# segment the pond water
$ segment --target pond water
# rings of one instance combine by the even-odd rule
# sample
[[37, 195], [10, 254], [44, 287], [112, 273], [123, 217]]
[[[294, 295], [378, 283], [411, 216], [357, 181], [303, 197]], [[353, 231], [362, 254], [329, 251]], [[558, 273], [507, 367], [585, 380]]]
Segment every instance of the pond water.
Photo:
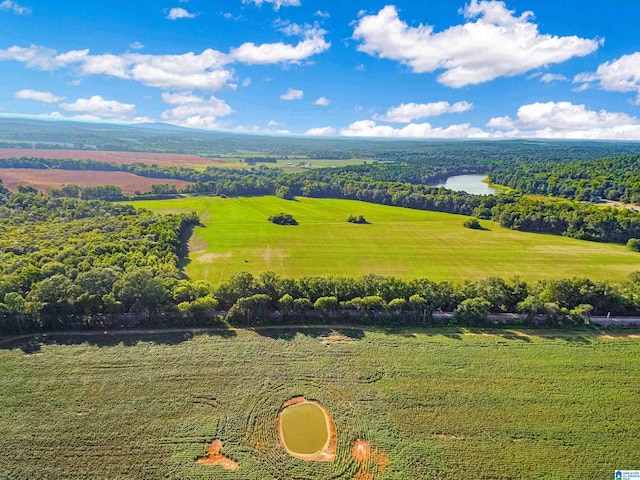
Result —
[[443, 186], [448, 189], [456, 191], [463, 191], [470, 194], [483, 195], [494, 194], [498, 193], [498, 190], [483, 182], [487, 178], [487, 174], [468, 174], [466, 175], [460, 175], [448, 177], [444, 183], [439, 183], [432, 186], [437, 187]]
[[312, 454], [323, 451], [329, 439], [329, 432], [325, 415], [322, 409], [317, 404], [306, 402], [284, 408], [281, 414], [281, 425], [282, 439], [287, 449], [294, 453], [301, 454]]

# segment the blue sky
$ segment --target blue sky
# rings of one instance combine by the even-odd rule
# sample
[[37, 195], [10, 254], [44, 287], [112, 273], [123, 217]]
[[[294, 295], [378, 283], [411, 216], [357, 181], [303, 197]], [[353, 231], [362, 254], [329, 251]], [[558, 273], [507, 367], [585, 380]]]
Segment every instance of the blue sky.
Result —
[[0, 0], [0, 115], [116, 122], [163, 122], [196, 128], [286, 134], [412, 138], [588, 138], [640, 140], [640, 36], [637, 32], [640, 4], [635, 0], [589, 0], [427, 1], [193, 0], [168, 0], [89, 2], [84, 1]]

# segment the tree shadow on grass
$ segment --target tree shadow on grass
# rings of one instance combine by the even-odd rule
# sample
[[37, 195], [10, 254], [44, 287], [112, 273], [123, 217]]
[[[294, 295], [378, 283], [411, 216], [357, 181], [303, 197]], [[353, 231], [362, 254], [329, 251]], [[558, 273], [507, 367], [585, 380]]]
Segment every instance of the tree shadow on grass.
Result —
[[191, 263], [191, 259], [189, 257], [189, 249], [188, 245], [189, 241], [193, 236], [194, 231], [195, 227], [205, 227], [205, 225], [201, 223], [196, 224], [198, 225], [189, 225], [182, 233], [180, 241], [180, 247], [178, 253], [178, 260], [177, 265], [180, 271], [183, 273], [188, 265]]
[[66, 332], [26, 335], [5, 340], [0, 343], [0, 349], [7, 350], [19, 349], [26, 354], [32, 354], [40, 352], [43, 346], [54, 345], [77, 345], [86, 344], [99, 347], [111, 347], [119, 345], [134, 346], [143, 342], [149, 342], [159, 345], [177, 345], [190, 340], [199, 335], [213, 335], [225, 338], [232, 338], [237, 335], [235, 331], [230, 329], [221, 328], [217, 329], [194, 329], [190, 331], [178, 331], [163, 330], [140, 332], [121, 330], [106, 332]]
[[276, 327], [262, 328], [258, 327], [253, 330], [259, 335], [273, 339], [292, 340], [299, 334], [313, 338], [329, 338], [338, 335], [354, 341], [363, 339], [365, 336], [365, 330], [355, 327], [337, 327], [333, 328], [329, 327], [297, 326], [291, 327]]

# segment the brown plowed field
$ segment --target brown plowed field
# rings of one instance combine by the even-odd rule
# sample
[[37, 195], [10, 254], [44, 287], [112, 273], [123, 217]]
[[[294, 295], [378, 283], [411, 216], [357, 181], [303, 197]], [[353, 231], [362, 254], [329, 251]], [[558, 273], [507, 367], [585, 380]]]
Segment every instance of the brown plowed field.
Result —
[[0, 169], [0, 177], [7, 188], [14, 189], [18, 184], [29, 185], [43, 192], [50, 188], [57, 188], [66, 184], [75, 184], [83, 186], [114, 185], [121, 187], [123, 193], [130, 194], [136, 191], [145, 192], [150, 191], [153, 184], [167, 184], [182, 188], [192, 182], [170, 179], [141, 177], [127, 172], [116, 172], [49, 169]]
[[0, 148], [0, 158], [27, 157], [34, 157], [50, 159], [56, 159], [91, 160], [109, 163], [121, 164], [142, 163], [151, 165], [155, 164], [159, 166], [183, 166], [228, 163], [224, 160], [220, 159], [203, 158], [195, 155], [181, 154], [150, 153], [138, 152], [122, 152], [79, 150], [37, 149], [14, 149]]

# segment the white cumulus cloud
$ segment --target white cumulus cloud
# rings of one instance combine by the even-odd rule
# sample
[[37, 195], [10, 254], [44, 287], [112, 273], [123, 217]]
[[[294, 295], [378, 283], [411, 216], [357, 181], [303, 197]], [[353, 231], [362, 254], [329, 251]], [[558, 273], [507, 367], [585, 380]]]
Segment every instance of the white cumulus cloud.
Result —
[[314, 101], [314, 105], [321, 106], [327, 106], [330, 104], [330, 100], [325, 97], [320, 97]]
[[640, 120], [636, 117], [619, 112], [598, 111], [588, 110], [585, 105], [577, 105], [570, 102], [549, 102], [543, 103], [537, 102], [521, 106], [518, 110], [515, 119], [508, 116], [491, 118], [487, 126], [504, 131], [495, 133], [494, 136], [515, 137], [586, 139], [640, 140]]
[[56, 103], [61, 101], [65, 99], [65, 97], [56, 96], [52, 93], [48, 92], [38, 91], [28, 89], [24, 89], [14, 93], [14, 98], [21, 99], [32, 100], [41, 102], [46, 103]]
[[306, 131], [304, 135], [315, 136], [332, 136], [336, 135], [337, 131], [334, 127], [328, 126], [324, 127], [320, 127], [312, 128]]
[[409, 66], [414, 73], [423, 73], [444, 70], [437, 78], [440, 83], [455, 88], [486, 82], [502, 76], [514, 76], [550, 64], [563, 62], [571, 58], [588, 55], [597, 49], [602, 41], [595, 39], [585, 39], [574, 36], [563, 37], [540, 33], [537, 25], [531, 21], [533, 16], [532, 12], [525, 12], [518, 16], [501, 1], [484, 1], [472, 0], [461, 11], [468, 23], [453, 26], [441, 32], [435, 32], [432, 26], [421, 24], [413, 28], [400, 19], [396, 7], [389, 4], [376, 14], [362, 16], [355, 26], [353, 38], [361, 42], [357, 49], [372, 56], [398, 61]]
[[289, 101], [294, 100], [300, 100], [304, 97], [304, 92], [301, 90], [290, 88], [289, 87], [288, 91], [280, 96], [280, 99]]
[[569, 81], [567, 77], [561, 74], [556, 74], [548, 73], [541, 76], [540, 77], [540, 81], [544, 83], [560, 82], [564, 82]]
[[5, 0], [0, 3], [0, 11], [11, 11], [19, 15], [26, 15], [31, 13], [31, 9], [20, 5], [16, 2], [11, 0]]
[[231, 114], [233, 110], [225, 101], [212, 96], [208, 98], [199, 97], [191, 92], [171, 93], [163, 92], [162, 97], [163, 101], [169, 105], [174, 105], [174, 108], [164, 111], [161, 115], [162, 120], [171, 123], [179, 125], [197, 128], [217, 128], [222, 126], [218, 118]]
[[433, 127], [428, 123], [411, 123], [401, 128], [396, 128], [386, 125], [378, 125], [374, 120], [362, 120], [353, 123], [347, 128], [340, 131], [341, 136], [356, 137], [402, 138], [484, 138], [490, 136], [479, 128], [471, 127], [469, 123], [447, 126], [449, 127]]
[[465, 101], [458, 102], [451, 104], [445, 101], [435, 102], [422, 104], [414, 103], [401, 104], [388, 110], [385, 115], [380, 116], [378, 115], [374, 116], [374, 119], [390, 122], [403, 123], [409, 123], [417, 119], [428, 117], [441, 115], [447, 113], [458, 113], [467, 111], [473, 108], [473, 104]]
[[122, 103], [114, 100], [106, 100], [100, 96], [96, 95], [89, 98], [81, 98], [73, 103], [64, 103], [60, 105], [65, 110], [70, 111], [79, 112], [99, 117], [115, 118], [122, 119], [130, 118], [135, 112], [135, 105]]
[[0, 60], [15, 60], [23, 63], [28, 67], [47, 71], [65, 67], [71, 64], [78, 62], [88, 54], [89, 50], [74, 50], [59, 55], [56, 50], [40, 46], [32, 45], [28, 47], [13, 46], [6, 49], [0, 49]]
[[262, 6], [263, 3], [272, 4], [274, 10], [278, 11], [282, 7], [292, 6], [295, 7], [301, 6], [301, 0], [242, 0], [246, 4], [253, 3], [258, 6]]
[[331, 44], [326, 41], [324, 37], [327, 32], [315, 26], [308, 26], [303, 29], [299, 25], [291, 24], [282, 28], [285, 34], [290, 35], [300, 35], [304, 38], [296, 45], [286, 44], [282, 42], [272, 43], [268, 43], [257, 45], [252, 42], [247, 42], [236, 48], [231, 49], [230, 56], [235, 60], [247, 64], [299, 63], [303, 60], [313, 55], [321, 53], [329, 49]]
[[197, 15], [186, 10], [186, 9], [177, 7], [179, 8], [171, 8], [167, 14], [166, 18], [170, 20], [174, 20], [186, 18], [191, 19], [195, 18]]
[[[12, 46], [6, 49], [0, 49], [0, 60], [22, 62], [29, 68], [49, 71], [73, 67], [72, 73], [81, 77], [91, 75], [103, 75], [136, 81], [148, 86], [169, 90], [192, 91], [192, 90], [215, 91], [222, 88], [230, 82], [234, 75], [230, 65], [236, 62], [251, 64], [299, 63], [311, 56], [324, 51], [331, 46], [323, 39], [326, 32], [317, 27], [307, 25], [298, 32], [304, 38], [296, 45], [291, 45], [280, 42], [256, 45], [250, 42], [233, 49], [228, 54], [212, 49], [206, 49], [200, 53], [190, 52], [172, 55], [153, 55], [130, 52], [119, 54], [106, 53], [102, 54], [91, 54], [89, 50], [73, 50], [61, 53], [53, 49], [42, 46], [32, 45], [28, 47]], [[130, 47], [135, 49], [143, 45], [134, 43]]]
[[596, 72], [586, 73], [582, 73], [573, 78], [574, 83], [581, 83], [582, 89], [586, 89], [590, 84], [597, 84], [604, 90], [624, 93], [633, 92], [637, 94], [635, 103], [640, 105], [640, 51], [636, 53], [625, 55], [613, 61], [603, 63], [597, 68]]

